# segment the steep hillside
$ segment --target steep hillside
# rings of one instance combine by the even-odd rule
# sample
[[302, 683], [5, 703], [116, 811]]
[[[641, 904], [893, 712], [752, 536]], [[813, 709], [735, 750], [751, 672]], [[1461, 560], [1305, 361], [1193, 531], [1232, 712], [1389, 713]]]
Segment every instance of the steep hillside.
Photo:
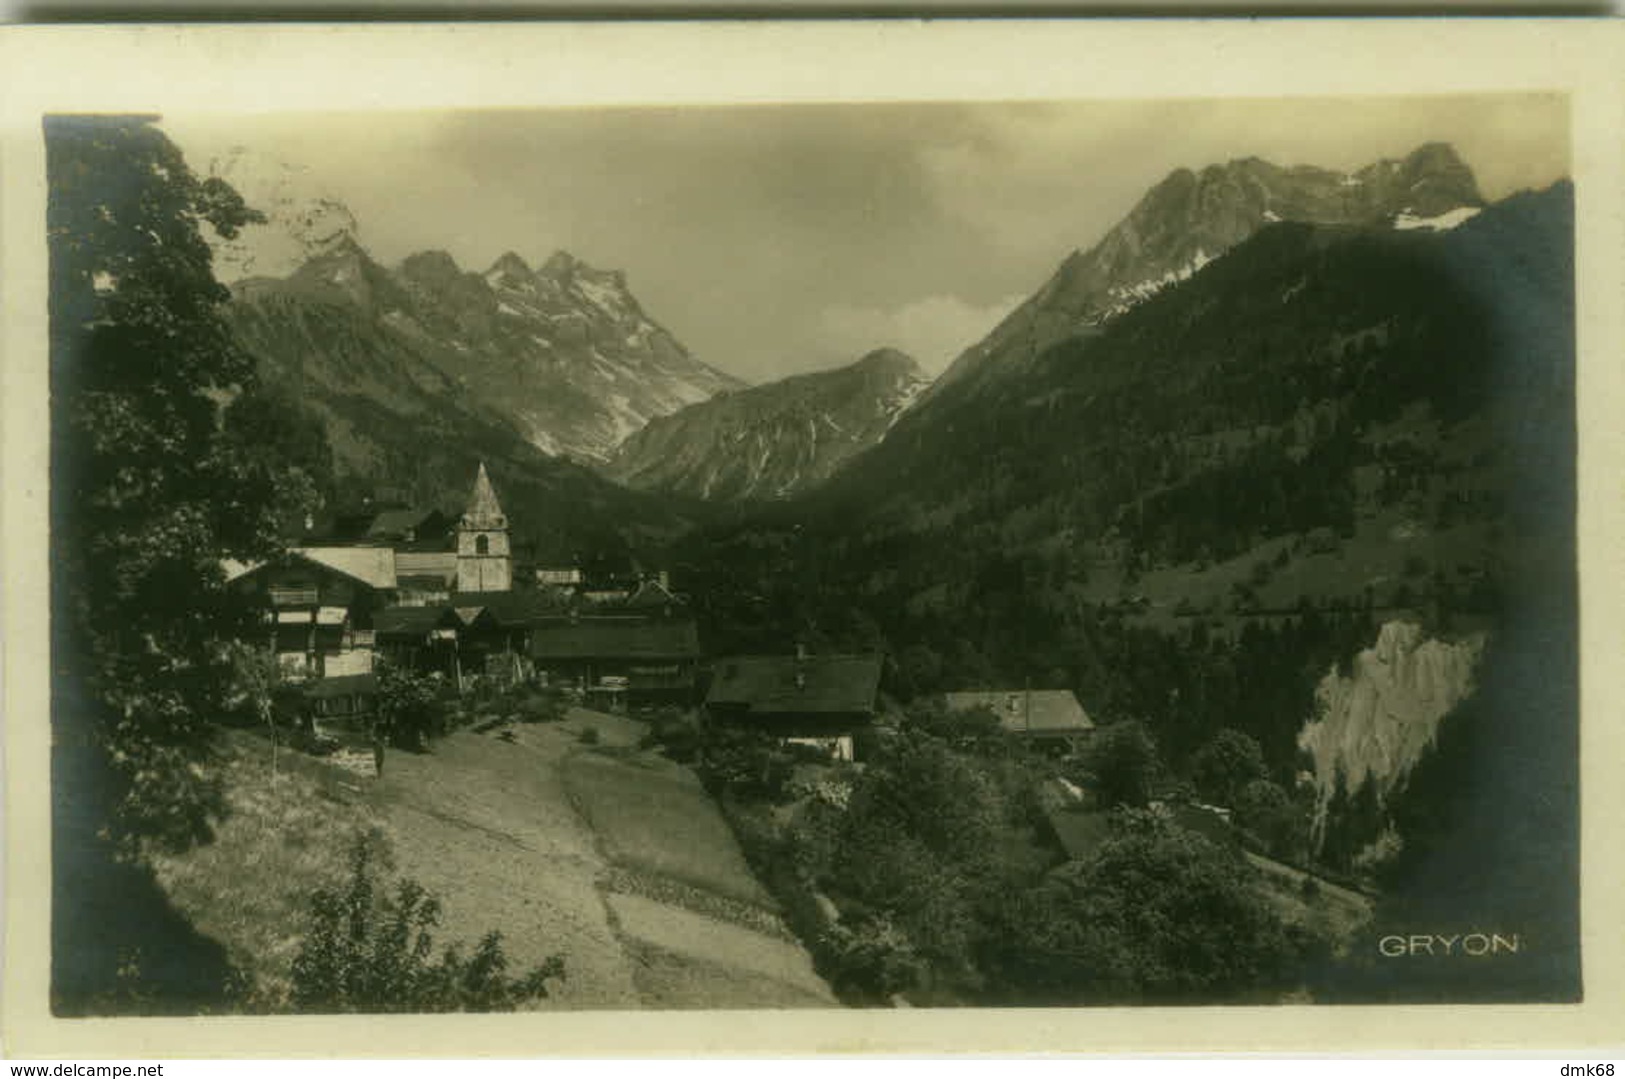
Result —
[[961, 381], [970, 386], [1032, 361], [1049, 346], [1070, 336], [1087, 332], [1197, 270], [1270, 223], [1286, 221], [1328, 225], [1370, 225], [1388, 222], [1399, 228], [1449, 228], [1483, 205], [1472, 172], [1448, 145], [1428, 143], [1401, 160], [1381, 160], [1349, 174], [1306, 166], [1284, 168], [1252, 157], [1200, 170], [1178, 169], [1149, 191], [1129, 215], [1088, 251], [1073, 252], [1039, 291], [1010, 314], [987, 338], [962, 354], [938, 382], [939, 389]]
[[[1420, 612], [1432, 620], [1491, 620], [1529, 580], [1556, 595], [1572, 588], [1573, 394], [1572, 190], [1566, 184], [1494, 205], [1450, 232], [1275, 224], [1186, 280], [1111, 321], [1093, 338], [1067, 340], [973, 403], [936, 400], [905, 413], [885, 440], [815, 491], [687, 544], [695, 592], [737, 645], [800, 636], [856, 648], [880, 639], [899, 663], [890, 677], [917, 689], [962, 688], [990, 681], [1073, 686], [1089, 708], [1152, 719], [1175, 757], [1227, 722], [1253, 730], [1279, 768], [1293, 769], [1297, 730], [1311, 714], [1314, 686], [1330, 662], [1372, 644], [1377, 612]], [[1298, 643], [1262, 638], [1246, 647], [1274, 671], [1224, 689], [1202, 683], [1210, 629], [1231, 637], [1247, 625], [1289, 622]]]
[[[380, 388], [393, 377], [380, 369], [398, 361], [411, 381], [502, 421], [544, 452], [590, 459], [605, 457], [621, 439], [653, 418], [743, 384], [697, 361], [645, 313], [618, 272], [599, 271], [561, 251], [535, 270], [515, 254], [506, 254], [482, 275], [463, 271], [443, 252], [419, 252], [392, 272], [375, 262], [349, 232], [323, 242], [318, 254], [285, 279], [251, 278], [235, 287], [235, 318], [264, 360], [319, 383], [341, 383], [363, 391]], [[366, 384], [357, 383], [356, 360], [368, 353]]]
[[880, 441], [899, 414], [929, 382], [914, 360], [895, 350], [881, 349], [844, 368], [798, 376], [717, 397], [655, 420], [621, 445], [604, 468], [606, 474], [634, 488], [672, 491], [714, 500], [786, 497], [821, 483], [856, 454]]
[[537, 446], [548, 452], [596, 459], [606, 457], [620, 441], [652, 419], [744, 384], [696, 360], [671, 334], [648, 317], [618, 271], [599, 271], [561, 250], [535, 270], [510, 251], [481, 275], [461, 273], [445, 252], [426, 252], [407, 259], [399, 272], [413, 307], [394, 316], [397, 331], [427, 337], [450, 346], [441, 352], [440, 365], [483, 402], [511, 417]]

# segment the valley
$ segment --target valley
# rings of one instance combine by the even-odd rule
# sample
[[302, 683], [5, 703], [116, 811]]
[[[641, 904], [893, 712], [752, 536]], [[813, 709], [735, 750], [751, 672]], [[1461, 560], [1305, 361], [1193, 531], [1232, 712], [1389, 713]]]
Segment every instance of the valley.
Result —
[[[477, 273], [438, 248], [377, 261], [346, 211], [287, 276], [239, 279], [201, 304], [198, 355], [227, 357], [212, 374], [163, 369], [164, 394], [101, 376], [162, 430], [173, 398], [190, 402], [187, 453], [154, 436], [57, 452], [112, 495], [72, 494], [57, 518], [77, 547], [63, 609], [116, 612], [186, 660], [157, 666], [100, 618], [79, 620], [62, 654], [88, 656], [82, 736], [64, 741], [90, 755], [105, 739], [107, 798], [151, 811], [129, 839], [161, 892], [231, 970], [221, 1010], [392, 1010], [367, 978], [327, 985], [314, 920], [358, 837], [373, 836], [389, 874], [422, 887], [465, 952], [497, 929], [505, 958], [473, 997], [426, 969], [389, 991], [444, 992], [435, 1007], [581, 1008], [1005, 1006], [1574, 1000], [1578, 984], [1574, 189], [1567, 180], [1491, 196], [1451, 144], [1433, 141], [1353, 167], [1282, 166], [1252, 156], [1168, 172], [975, 342], [929, 366], [883, 339], [815, 371], [775, 336], [785, 376], [748, 383], [693, 353], [633, 295], [627, 276], [561, 251], [533, 262], [511, 250]], [[1438, 912], [1549, 944], [1484, 967], [1397, 978], [1374, 942]], [[89, 269], [70, 280], [100, 315], [68, 328], [92, 341], [133, 317]], [[117, 458], [148, 445], [160, 482], [126, 487]], [[107, 424], [99, 388], [69, 401], [84, 438]], [[207, 495], [146, 517], [126, 508], [190, 484]], [[503, 982], [562, 956], [563, 979]], [[145, 753], [193, 778], [158, 785]]]

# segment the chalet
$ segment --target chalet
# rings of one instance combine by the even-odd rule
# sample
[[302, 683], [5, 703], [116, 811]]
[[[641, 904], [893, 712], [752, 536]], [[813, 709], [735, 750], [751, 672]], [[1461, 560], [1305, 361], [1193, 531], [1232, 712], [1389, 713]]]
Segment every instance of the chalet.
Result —
[[539, 586], [557, 589], [568, 592], [573, 592], [582, 587], [584, 580], [583, 572], [577, 567], [539, 567], [534, 570], [534, 579]]
[[393, 603], [397, 595], [393, 551], [386, 547], [302, 547], [263, 562], [243, 563], [228, 560], [224, 565], [228, 588], [266, 610], [267, 637], [285, 672], [302, 680], [361, 674], [371, 672], [375, 612]]
[[446, 603], [457, 586], [458, 559], [455, 550], [429, 550], [425, 551], [396, 549], [397, 578], [401, 604], [417, 606]]
[[454, 520], [437, 509], [408, 508], [382, 510], [367, 523], [364, 536], [368, 542], [385, 543], [433, 551], [446, 546], [450, 538]]
[[648, 617], [669, 618], [686, 613], [687, 603], [669, 589], [665, 572], [640, 582], [630, 594], [613, 605], [617, 611]]
[[967, 711], [980, 708], [988, 709], [997, 717], [1003, 730], [1011, 736], [1022, 738], [1039, 747], [1067, 751], [1077, 750], [1091, 736], [1095, 725], [1070, 690], [1021, 690], [984, 690], [947, 693], [945, 702], [949, 711]]
[[699, 651], [697, 627], [691, 618], [664, 620], [625, 616], [558, 616], [534, 622], [529, 629], [529, 654], [537, 676], [552, 684], [572, 687], [607, 708], [629, 704], [690, 704], [694, 699]]
[[377, 612], [375, 618], [375, 637], [377, 651], [397, 667], [419, 673], [441, 673], [459, 683], [461, 674], [458, 651], [458, 618], [449, 607], [413, 605], [386, 608]]
[[800, 653], [788, 656], [738, 656], [718, 661], [705, 703], [708, 721], [762, 731], [793, 743], [812, 745], [827, 749], [835, 759], [854, 759], [854, 735], [874, 722], [883, 660], [879, 654], [810, 656]]

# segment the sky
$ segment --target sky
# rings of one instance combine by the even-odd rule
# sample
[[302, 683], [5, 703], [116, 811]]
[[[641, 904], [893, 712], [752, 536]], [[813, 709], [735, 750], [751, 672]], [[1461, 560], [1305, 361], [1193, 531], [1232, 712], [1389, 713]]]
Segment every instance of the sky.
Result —
[[[162, 123], [197, 172], [223, 174], [257, 206], [302, 212], [326, 199], [347, 209], [324, 214], [354, 224], [362, 244], [388, 266], [419, 250], [445, 249], [467, 270], [483, 270], [510, 249], [535, 266], [561, 248], [600, 269], [621, 269], [646, 311], [704, 362], [754, 383], [849, 362], [876, 347], [896, 346], [937, 372], [1045, 281], [1069, 252], [1094, 245], [1167, 172], [1246, 157], [1351, 170], [1431, 141], [1449, 141], [1473, 169], [1488, 200], [1547, 185], [1568, 174], [1568, 111], [1561, 96], [1499, 95], [1440, 98], [1276, 99], [993, 104], [788, 105], [244, 116], [226, 121], [169, 115]], [[272, 226], [249, 241], [255, 273], [286, 274], [296, 260], [284, 226]]]

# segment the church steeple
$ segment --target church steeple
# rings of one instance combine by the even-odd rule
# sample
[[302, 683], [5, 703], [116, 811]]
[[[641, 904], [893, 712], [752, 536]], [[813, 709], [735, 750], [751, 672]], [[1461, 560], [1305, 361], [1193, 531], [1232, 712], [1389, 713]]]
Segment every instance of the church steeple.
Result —
[[512, 562], [508, 524], [482, 461], [467, 506], [458, 526], [458, 556], [457, 563], [458, 591], [463, 592], [506, 592], [512, 589]]

